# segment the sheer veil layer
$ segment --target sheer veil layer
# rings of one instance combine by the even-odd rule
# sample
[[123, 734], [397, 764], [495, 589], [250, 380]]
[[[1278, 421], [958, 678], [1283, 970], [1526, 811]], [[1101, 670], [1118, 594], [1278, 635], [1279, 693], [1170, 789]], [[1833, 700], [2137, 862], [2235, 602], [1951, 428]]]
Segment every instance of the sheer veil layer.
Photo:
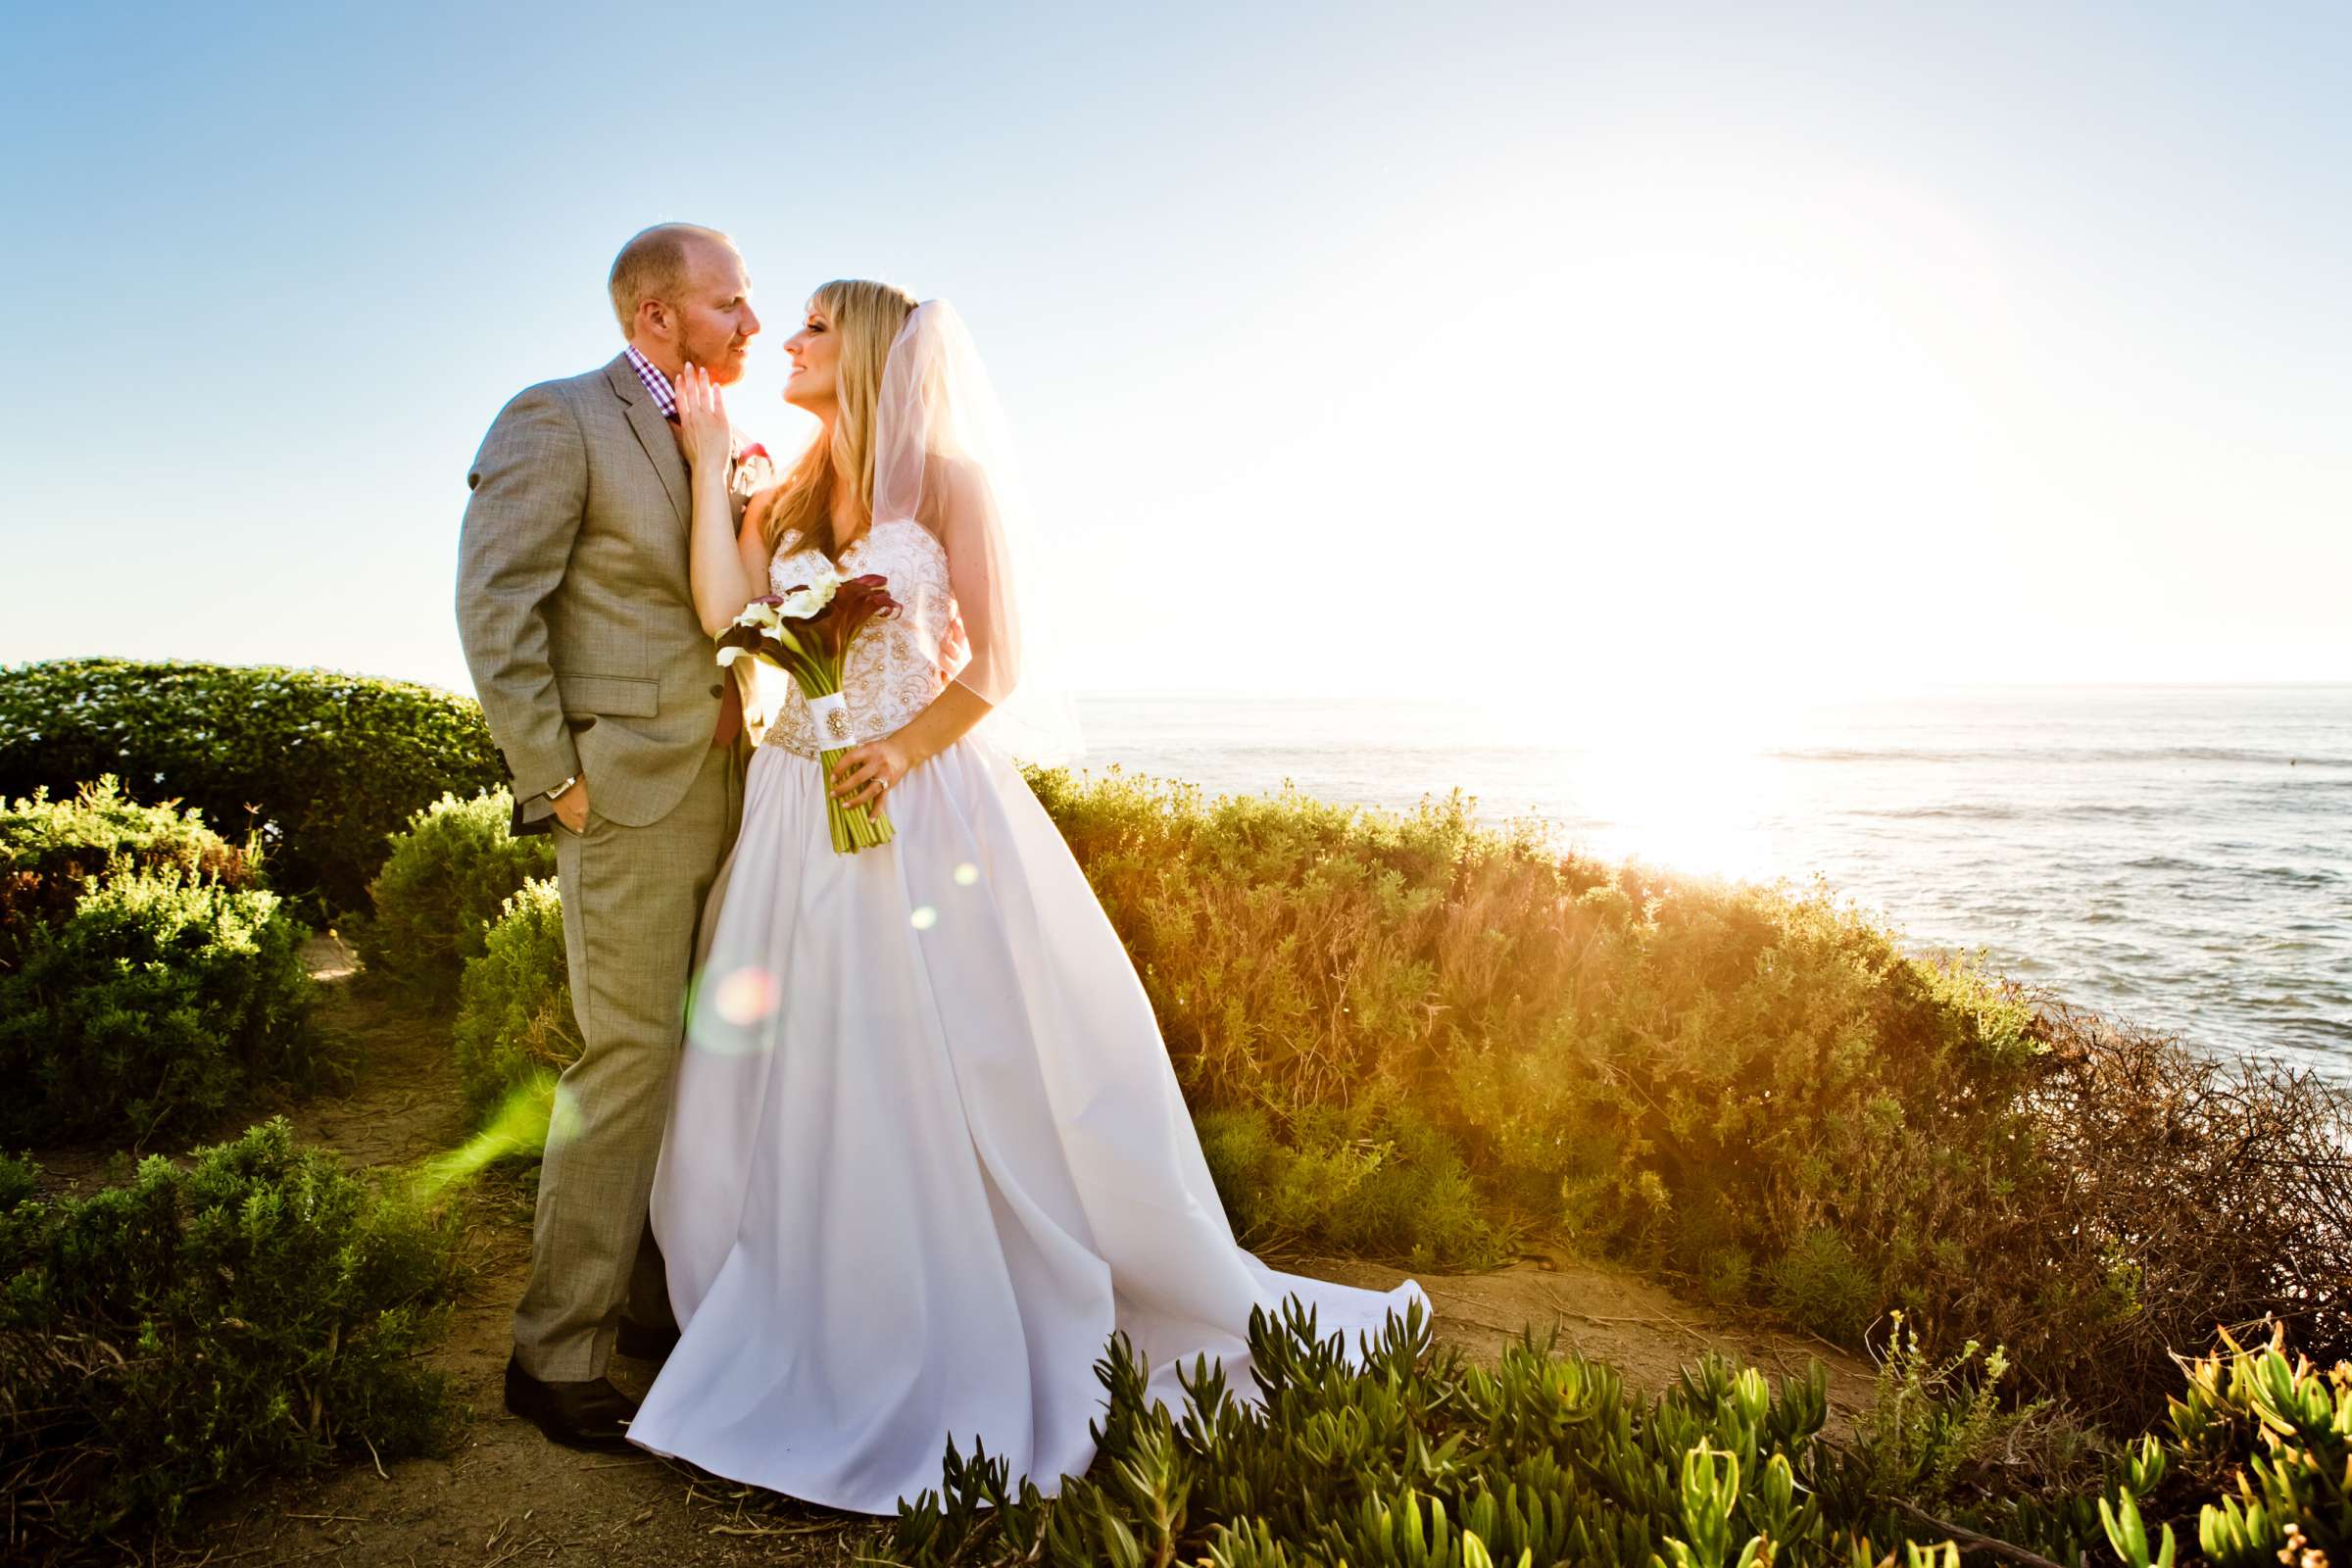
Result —
[[1027, 762], [1054, 763], [1074, 760], [1082, 748], [1066, 668], [1055, 639], [1051, 585], [1038, 522], [1030, 509], [1006, 422], [970, 334], [952, 303], [931, 299], [912, 311], [890, 349], [875, 412], [873, 524], [913, 519], [942, 542], [965, 645], [930, 649], [953, 679], [993, 705], [977, 732], [997, 748]]

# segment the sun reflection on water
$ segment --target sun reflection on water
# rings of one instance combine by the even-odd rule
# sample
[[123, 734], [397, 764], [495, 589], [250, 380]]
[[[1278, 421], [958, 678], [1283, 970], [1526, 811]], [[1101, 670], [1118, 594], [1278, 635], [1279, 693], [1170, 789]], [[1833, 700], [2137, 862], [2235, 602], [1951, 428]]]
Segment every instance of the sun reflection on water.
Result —
[[[1773, 754], [1791, 717], [1785, 707], [1758, 702], [1745, 694], [1703, 693], [1682, 685], [1618, 691], [1607, 698], [1565, 697], [1534, 718], [1562, 749], [1552, 798], [1529, 803], [1537, 812], [1561, 824], [1564, 838], [1575, 848], [1608, 860], [1631, 858], [1681, 871], [1736, 879], [1768, 880], [1780, 871], [1774, 824], [1785, 811], [1790, 779]], [[1523, 712], [1518, 723], [1525, 734], [1531, 715]]]

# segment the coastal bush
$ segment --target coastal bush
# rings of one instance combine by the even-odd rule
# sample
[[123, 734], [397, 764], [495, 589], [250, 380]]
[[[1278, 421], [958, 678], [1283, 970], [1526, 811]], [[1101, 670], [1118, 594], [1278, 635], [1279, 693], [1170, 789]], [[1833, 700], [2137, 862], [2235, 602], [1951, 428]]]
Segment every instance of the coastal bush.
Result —
[[[2218, 1060], [2186, 1052], [2171, 1039], [2119, 1025], [2056, 1003], [2044, 1003], [2034, 1024], [2043, 1049], [2029, 1104], [2046, 1186], [2030, 1224], [2012, 1230], [2017, 1250], [2075, 1237], [2073, 1290], [2118, 1325], [2107, 1335], [2070, 1344], [2057, 1323], [2011, 1322], [1998, 1333], [2023, 1359], [2071, 1352], [2108, 1367], [2114, 1379], [2161, 1388], [2171, 1369], [2171, 1350], [2199, 1353], [2214, 1346], [2216, 1325], [2243, 1334], [2275, 1321], [2324, 1366], [2352, 1358], [2352, 1114], [2343, 1092], [2311, 1072], [2269, 1059]], [[1979, 1298], [1955, 1299], [1955, 1316], [1976, 1311]]]
[[198, 1496], [271, 1472], [305, 1472], [340, 1453], [389, 1456], [441, 1448], [459, 1415], [452, 1388], [416, 1358], [442, 1322], [454, 1282], [455, 1233], [451, 1224], [368, 1189], [326, 1154], [297, 1149], [285, 1121], [273, 1120], [229, 1143], [196, 1151], [188, 1166], [150, 1156], [129, 1184], [52, 1203], [34, 1197], [38, 1174], [23, 1160], [0, 1165], [0, 1471], [9, 1477], [10, 1559], [71, 1544], [170, 1537]]
[[1352, 1135], [1343, 1117], [1311, 1114], [1289, 1138], [1279, 1135], [1262, 1107], [1203, 1108], [1195, 1118], [1204, 1156], [1239, 1242], [1254, 1250], [1320, 1245], [1361, 1255], [1398, 1255], [1413, 1268], [1495, 1266], [1508, 1258], [1511, 1244], [1452, 1148], [1441, 1135], [1406, 1111], [1386, 1123], [1380, 1137]]
[[1883, 1350], [1873, 1395], [1823, 1486], [1846, 1507], [1878, 1505], [1914, 1524], [1930, 1520], [1936, 1529], [1988, 1536], [2061, 1562], [2082, 1562], [2101, 1538], [2096, 1498], [2128, 1473], [2123, 1464], [2129, 1446], [2105, 1437], [2051, 1400], [2013, 1401], [2001, 1387], [2012, 1369], [2004, 1350], [1970, 1341], [1948, 1353], [1931, 1353], [1917, 1330], [1896, 1313]]
[[477, 706], [471, 699], [416, 684], [310, 669], [89, 659], [33, 662], [0, 668], [0, 796], [27, 795], [42, 787], [61, 793], [111, 772], [143, 801], [177, 798], [202, 808], [209, 822], [257, 831], [270, 855], [270, 879], [282, 896], [318, 897], [335, 909], [360, 908], [389, 834], [445, 791], [468, 794], [503, 783], [504, 771]]
[[573, 1010], [566, 967], [560, 891], [552, 879], [529, 879], [502, 905], [498, 920], [487, 930], [482, 955], [466, 962], [454, 1034], [457, 1058], [467, 1105], [479, 1116], [499, 1106], [511, 1092], [575, 1060], [583, 1045]]
[[553, 840], [545, 836], [513, 837], [510, 830], [513, 798], [502, 788], [464, 798], [450, 793], [413, 814], [403, 832], [392, 835], [390, 853], [368, 889], [374, 912], [360, 932], [360, 946], [371, 971], [387, 976], [429, 1004], [446, 1005], [456, 1000], [465, 964], [483, 954], [485, 934], [506, 902], [531, 877], [552, 878], [556, 871]]
[[941, 1487], [903, 1500], [875, 1559], [912, 1567], [1203, 1563], [1228, 1568], [1596, 1564], [1621, 1568], [1958, 1568], [1960, 1556], [2044, 1568], [2120, 1560], [2125, 1568], [2324, 1568], [2352, 1546], [2342, 1477], [2352, 1469], [2352, 1365], [2323, 1374], [2286, 1351], [2282, 1335], [2251, 1353], [2233, 1344], [2174, 1373], [2163, 1430], [2118, 1441], [2073, 1422], [2045, 1402], [2004, 1402], [2005, 1358], [1973, 1344], [1936, 1355], [1898, 1323], [1869, 1405], [1833, 1437], [1820, 1365], [1779, 1381], [1711, 1353], [1648, 1396], [1627, 1389], [1616, 1370], [1524, 1334], [1485, 1369], [1435, 1340], [1418, 1306], [1359, 1340], [1355, 1367], [1294, 1299], [1250, 1321], [1247, 1399], [1232, 1366], [1178, 1367], [1184, 1396], [1175, 1410], [1149, 1400], [1146, 1367], [1117, 1334], [1095, 1368], [1106, 1394], [1094, 1464], [1045, 1499], [1034, 1477], [1012, 1484], [1006, 1459], [950, 1444]]
[[[1953, 962], [1907, 957], [1895, 934], [1820, 889], [1727, 884], [1557, 854], [1534, 830], [1481, 831], [1459, 796], [1400, 815], [1337, 808], [1297, 795], [1206, 802], [1189, 787], [1042, 769], [1029, 775], [1133, 956], [1196, 1114], [1216, 1136], [1215, 1168], [1244, 1195], [1274, 1187], [1273, 1171], [1308, 1171], [1330, 1189], [1386, 1142], [1464, 1171], [1491, 1232], [1550, 1234], [1692, 1282], [1715, 1298], [1754, 1300], [1851, 1345], [1889, 1307], [1946, 1334], [2007, 1345], [2025, 1393], [2064, 1393], [2089, 1414], [2128, 1422], [2150, 1415], [2176, 1349], [2202, 1350], [2217, 1327], [2277, 1314], [2319, 1355], [2352, 1355], [2345, 1281], [2352, 1278], [2352, 1125], [2341, 1094], [2273, 1066], [2209, 1064], [2171, 1043], [2099, 1024]], [[1443, 1241], [1407, 1210], [1385, 1235], [1352, 1230], [1358, 1247], [1421, 1267], [1478, 1261], [1478, 1233], [1447, 1220]], [[1310, 1239], [1338, 1242], [1336, 1201], [1271, 1205]]]
[[309, 1021], [310, 983], [298, 954], [302, 933], [272, 894], [254, 885], [253, 863], [189, 813], [126, 803], [109, 780], [87, 788], [69, 803], [39, 795], [0, 806], [0, 866], [8, 893], [0, 906], [0, 1075], [12, 1088], [0, 1104], [0, 1138], [45, 1142], [105, 1132], [135, 1148], [166, 1128], [197, 1127], [220, 1115], [257, 1080], [310, 1085], [328, 1065]]

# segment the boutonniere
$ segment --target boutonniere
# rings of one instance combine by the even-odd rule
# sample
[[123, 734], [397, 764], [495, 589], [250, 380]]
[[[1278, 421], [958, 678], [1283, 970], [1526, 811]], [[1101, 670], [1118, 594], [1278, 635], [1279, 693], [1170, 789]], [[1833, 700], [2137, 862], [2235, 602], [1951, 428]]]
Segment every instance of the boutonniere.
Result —
[[775, 466], [762, 443], [753, 442], [742, 447], [734, 454], [729, 489], [738, 500], [745, 500], [777, 482]]

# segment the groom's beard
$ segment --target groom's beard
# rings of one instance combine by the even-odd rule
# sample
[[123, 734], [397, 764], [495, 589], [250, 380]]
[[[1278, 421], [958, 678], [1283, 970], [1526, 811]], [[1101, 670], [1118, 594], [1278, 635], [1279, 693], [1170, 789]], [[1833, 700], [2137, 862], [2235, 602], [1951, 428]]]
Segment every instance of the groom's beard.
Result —
[[731, 337], [722, 345], [718, 356], [707, 361], [688, 355], [689, 362], [700, 366], [710, 374], [714, 382], [723, 387], [731, 386], [740, 381], [747, 366], [748, 339], [744, 339], [740, 345]]

